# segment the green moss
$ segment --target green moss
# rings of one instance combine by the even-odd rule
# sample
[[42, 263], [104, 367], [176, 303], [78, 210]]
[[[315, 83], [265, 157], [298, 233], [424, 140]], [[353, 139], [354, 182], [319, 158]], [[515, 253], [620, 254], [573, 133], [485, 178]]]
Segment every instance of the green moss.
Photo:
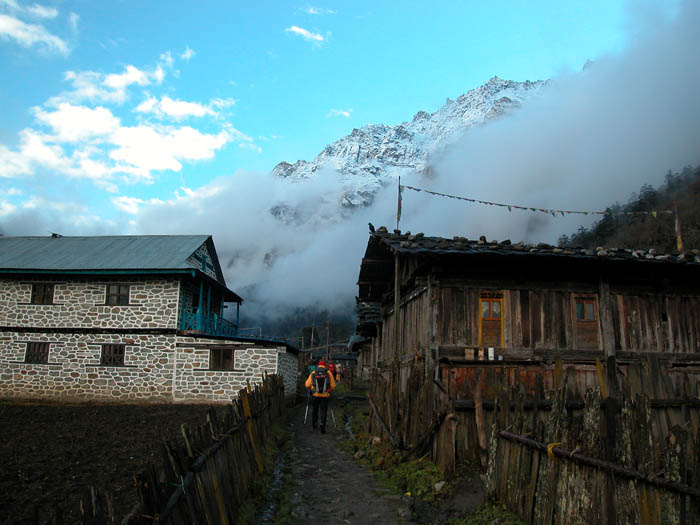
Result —
[[276, 519], [275, 523], [291, 523], [285, 519], [291, 516], [289, 487], [291, 486], [291, 477], [288, 466], [283, 466], [281, 474], [281, 481], [274, 491], [269, 491], [272, 483], [275, 464], [280, 456], [288, 451], [292, 444], [291, 432], [285, 428], [286, 420], [275, 422], [270, 429], [265, 444], [265, 448], [263, 452], [264, 472], [262, 479], [254, 484], [251, 489], [249, 498], [244, 501], [239, 510], [237, 523], [243, 525], [251, 524], [255, 522], [256, 515], [261, 505], [270, 503], [270, 499], [277, 503]]
[[449, 525], [489, 525], [496, 520], [499, 525], [525, 525], [515, 514], [508, 511], [504, 506], [491, 503], [486, 503], [473, 512], [462, 518], [449, 520]]
[[[390, 443], [383, 441], [378, 444], [373, 444], [371, 435], [367, 432], [368, 424], [368, 405], [366, 401], [354, 400], [337, 403], [338, 410], [345, 422], [349, 416], [351, 429], [356, 438], [352, 441], [347, 434], [342, 447], [350, 453], [356, 455], [359, 462], [371, 468], [380, 484], [398, 493], [409, 493], [414, 497], [430, 503], [436, 499], [435, 484], [444, 480], [444, 476], [436, 465], [426, 457], [417, 458], [400, 451], [394, 451]], [[353, 392], [356, 396], [359, 392]]]

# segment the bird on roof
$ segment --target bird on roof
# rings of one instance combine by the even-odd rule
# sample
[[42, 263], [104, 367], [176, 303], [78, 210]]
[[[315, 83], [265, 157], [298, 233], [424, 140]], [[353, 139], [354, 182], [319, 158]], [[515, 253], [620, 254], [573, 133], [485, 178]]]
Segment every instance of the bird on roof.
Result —
[[370, 232], [373, 233], [375, 233], [375, 228], [371, 222], [368, 223], [368, 224]]

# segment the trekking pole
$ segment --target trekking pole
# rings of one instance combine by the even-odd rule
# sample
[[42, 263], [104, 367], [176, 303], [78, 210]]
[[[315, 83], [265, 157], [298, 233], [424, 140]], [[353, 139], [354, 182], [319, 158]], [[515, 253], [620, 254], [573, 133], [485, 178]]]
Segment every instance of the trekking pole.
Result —
[[332, 409], [328, 409], [330, 410], [334, 425], [335, 428], [337, 428], [337, 425], [335, 417], [333, 412]]
[[308, 394], [307, 398], [307, 402], [305, 411], [304, 420], [304, 426], [306, 423], [308, 414], [309, 404], [311, 397], [311, 391], [309, 391]]

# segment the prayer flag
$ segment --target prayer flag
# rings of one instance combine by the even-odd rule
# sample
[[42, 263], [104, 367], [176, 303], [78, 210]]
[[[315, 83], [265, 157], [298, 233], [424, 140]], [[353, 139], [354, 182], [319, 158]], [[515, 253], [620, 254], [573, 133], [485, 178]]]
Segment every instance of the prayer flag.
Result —
[[677, 248], [680, 253], [683, 253], [683, 244], [681, 232], [681, 228], [677, 206], [674, 202], [675, 222], [675, 230], [676, 236]]

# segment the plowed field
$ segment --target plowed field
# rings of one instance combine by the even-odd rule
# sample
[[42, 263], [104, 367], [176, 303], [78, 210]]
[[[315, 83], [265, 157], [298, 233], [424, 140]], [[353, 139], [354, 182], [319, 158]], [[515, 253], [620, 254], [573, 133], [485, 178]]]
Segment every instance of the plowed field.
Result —
[[114, 499], [114, 507], [119, 520], [130, 511], [137, 501], [132, 477], [153, 462], [161, 464], [160, 445], [164, 436], [171, 440], [177, 436], [180, 424], [198, 425], [205, 421], [207, 407], [202, 405], [101, 405], [25, 404], [0, 400], [0, 524], [51, 523], [57, 507], [62, 508], [66, 524], [75, 522], [79, 515], [79, 499], [91, 486], [112, 492]]

